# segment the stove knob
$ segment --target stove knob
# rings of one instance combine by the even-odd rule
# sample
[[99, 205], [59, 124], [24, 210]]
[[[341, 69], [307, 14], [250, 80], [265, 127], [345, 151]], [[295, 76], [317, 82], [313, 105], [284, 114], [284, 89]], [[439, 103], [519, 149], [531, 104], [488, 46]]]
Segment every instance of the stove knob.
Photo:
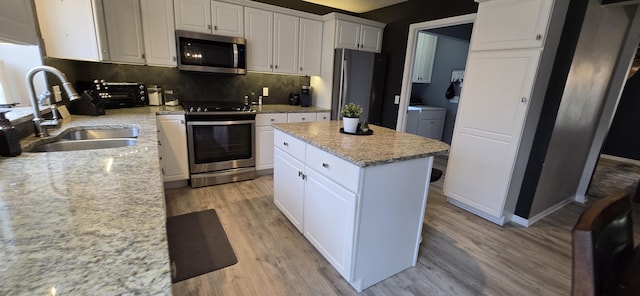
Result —
[[206, 106], [203, 111], [206, 112], [208, 112], [208, 108]]
[[190, 107], [189, 110], [189, 112], [194, 112], [194, 107]]
[[200, 108], [199, 106], [197, 109], [197, 112], [201, 112], [202, 110], [201, 106]]

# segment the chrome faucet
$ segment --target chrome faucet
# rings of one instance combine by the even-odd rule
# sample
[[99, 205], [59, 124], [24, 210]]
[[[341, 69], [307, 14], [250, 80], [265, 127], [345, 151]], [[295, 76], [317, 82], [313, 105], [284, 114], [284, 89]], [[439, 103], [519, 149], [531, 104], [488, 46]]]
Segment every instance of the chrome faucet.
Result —
[[59, 127], [59, 123], [55, 115], [55, 106], [51, 106], [54, 113], [54, 119], [50, 120], [43, 120], [39, 107], [38, 97], [35, 93], [33, 82], [33, 77], [39, 72], [43, 71], [51, 73], [58, 77], [70, 101], [81, 98], [80, 97], [75, 90], [64, 74], [56, 68], [48, 66], [38, 66], [29, 71], [26, 76], [26, 84], [33, 110], [35, 133], [36, 137], [44, 137], [48, 136], [48, 128], [55, 128]]

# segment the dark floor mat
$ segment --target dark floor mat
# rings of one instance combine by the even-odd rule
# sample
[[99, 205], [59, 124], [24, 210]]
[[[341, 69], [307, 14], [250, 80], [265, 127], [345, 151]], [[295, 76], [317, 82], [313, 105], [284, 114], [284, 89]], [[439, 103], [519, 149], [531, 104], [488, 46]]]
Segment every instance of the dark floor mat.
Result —
[[233, 250], [216, 213], [213, 209], [191, 213], [167, 218], [167, 232], [172, 275], [172, 282], [177, 282], [223, 268], [234, 264], [238, 262]]

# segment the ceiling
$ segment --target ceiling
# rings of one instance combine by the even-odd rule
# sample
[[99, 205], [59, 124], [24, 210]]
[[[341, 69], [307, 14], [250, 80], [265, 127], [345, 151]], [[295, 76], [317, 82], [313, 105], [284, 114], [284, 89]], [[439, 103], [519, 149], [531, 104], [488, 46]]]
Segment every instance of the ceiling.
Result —
[[339, 9], [356, 13], [362, 13], [392, 5], [408, 1], [409, 0], [303, 0], [303, 1]]

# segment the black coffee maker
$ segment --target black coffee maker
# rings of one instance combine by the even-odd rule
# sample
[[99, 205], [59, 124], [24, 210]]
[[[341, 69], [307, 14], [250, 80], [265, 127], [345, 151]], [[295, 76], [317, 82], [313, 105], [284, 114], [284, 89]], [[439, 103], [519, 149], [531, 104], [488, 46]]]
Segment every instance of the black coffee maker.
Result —
[[302, 88], [300, 98], [300, 105], [303, 107], [309, 107], [312, 105], [311, 92], [311, 86], [302, 86]]

